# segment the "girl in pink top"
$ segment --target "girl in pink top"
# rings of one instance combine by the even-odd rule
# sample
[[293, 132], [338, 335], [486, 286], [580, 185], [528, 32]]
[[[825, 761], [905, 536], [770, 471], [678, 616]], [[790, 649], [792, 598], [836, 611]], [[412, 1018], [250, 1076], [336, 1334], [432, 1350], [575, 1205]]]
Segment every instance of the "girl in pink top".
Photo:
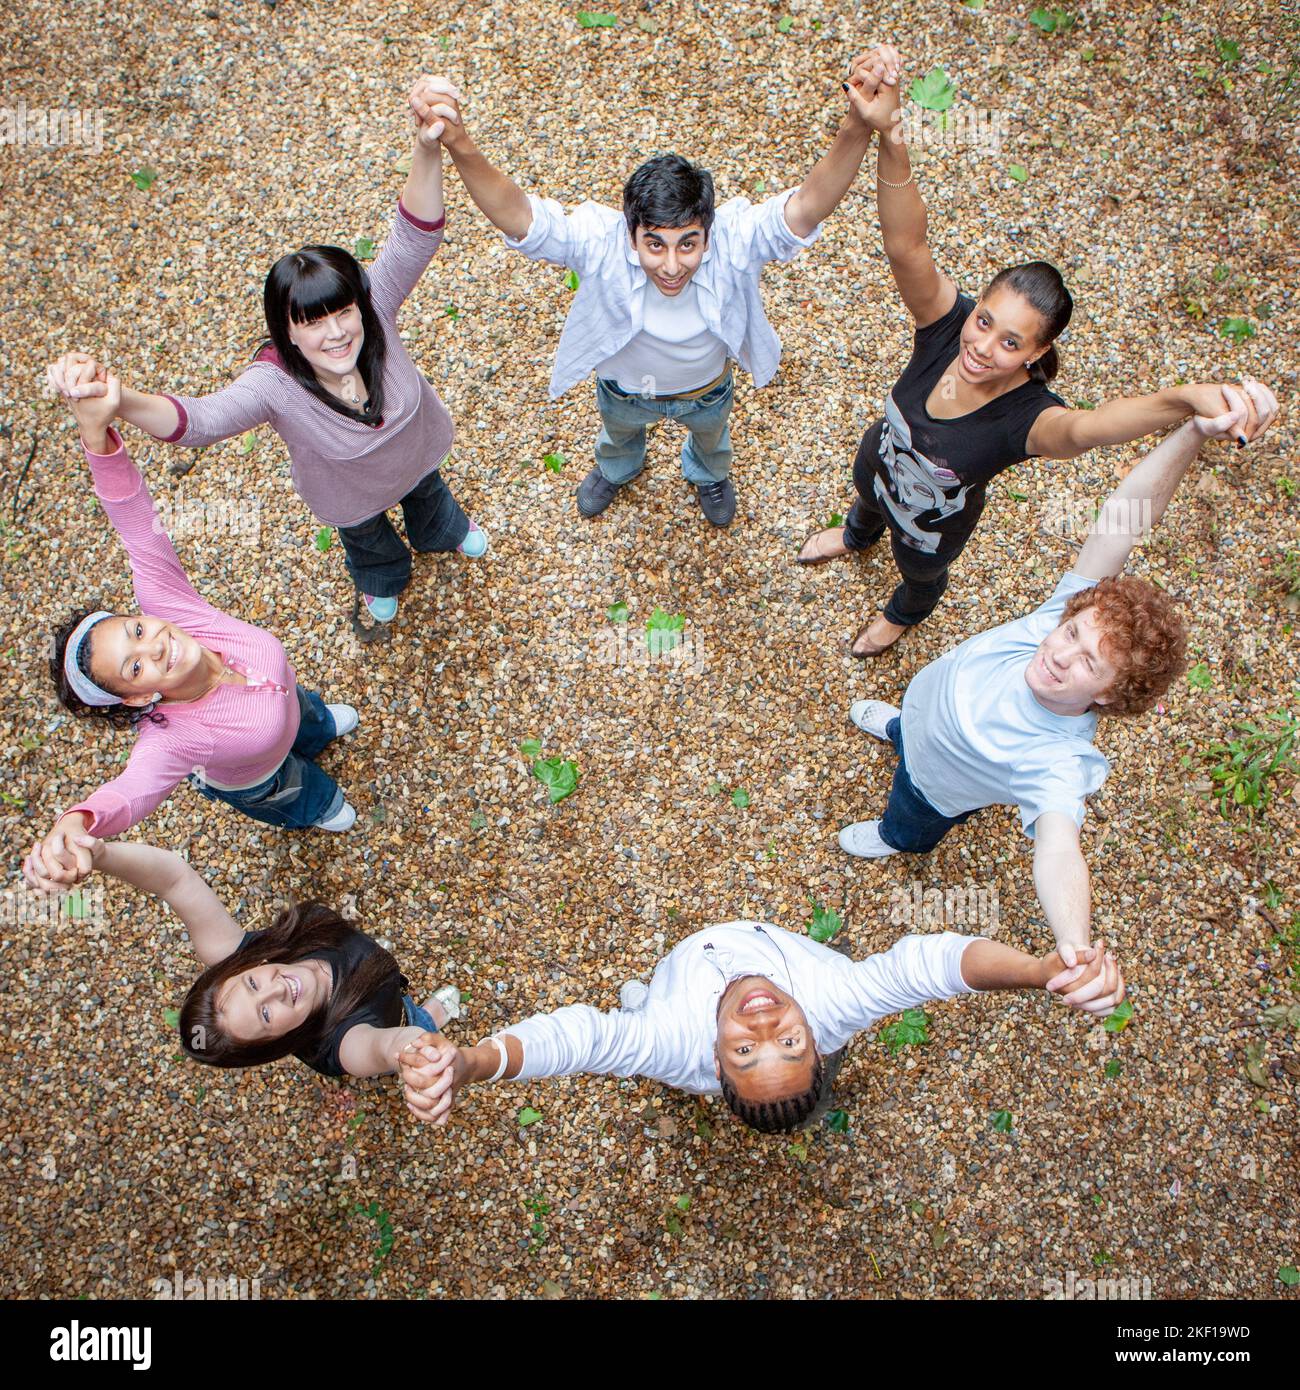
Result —
[[[163, 441], [199, 448], [270, 422], [289, 448], [294, 486], [319, 520], [338, 528], [357, 593], [353, 624], [361, 640], [373, 640], [385, 631], [359, 623], [361, 600], [379, 625], [392, 622], [399, 594], [410, 581], [413, 559], [385, 513], [401, 504], [411, 545], [419, 551], [483, 555], [488, 538], [464, 513], [439, 473], [455, 434], [451, 419], [439, 396], [408, 356], [397, 329], [397, 313], [441, 243], [445, 223], [442, 178], [441, 115], [451, 112], [421, 78], [410, 95], [430, 116], [416, 136], [410, 171], [385, 246], [368, 274], [348, 251], [314, 244], [280, 258], [268, 274], [263, 297], [269, 340], [237, 381], [210, 396], [195, 398], [122, 391], [121, 417]], [[73, 353], [50, 369], [51, 384], [68, 393], [68, 373], [86, 360]]]
[[80, 838], [114, 836], [145, 818], [187, 776], [207, 798], [227, 802], [255, 820], [288, 828], [349, 829], [356, 817], [337, 785], [313, 760], [329, 741], [357, 726], [357, 712], [347, 705], [326, 706], [318, 696], [301, 689], [279, 641], [270, 634], [219, 611], [200, 597], [189, 581], [155, 512], [150, 492], [110, 423], [120, 406], [119, 382], [96, 364], [87, 361], [70, 378], [73, 387], [98, 381], [103, 394], [72, 401], [98, 497], [128, 551], [139, 612], [122, 615], [99, 610], [74, 615], [54, 638], [50, 666], [61, 701], [78, 716], [95, 716], [138, 733], [124, 772], [63, 813], [34, 853], [47, 878], [64, 885], [76, 882], [91, 870], [90, 856]]

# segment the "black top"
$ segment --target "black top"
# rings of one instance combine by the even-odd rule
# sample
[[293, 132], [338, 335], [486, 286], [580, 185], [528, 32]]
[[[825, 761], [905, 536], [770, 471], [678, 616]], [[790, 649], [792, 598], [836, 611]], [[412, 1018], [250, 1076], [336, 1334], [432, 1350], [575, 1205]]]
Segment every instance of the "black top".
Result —
[[[339, 1076], [347, 1074], [339, 1059], [339, 1047], [346, 1032], [360, 1024], [369, 1024], [377, 1028], [400, 1027], [406, 1020], [401, 997], [409, 987], [405, 976], [396, 976], [388, 985], [364, 1002], [339, 1023], [331, 1036], [315, 1052], [299, 1051], [293, 1055], [321, 1074]], [[381, 947], [360, 929], [348, 933], [342, 948], [314, 952], [303, 959], [322, 959], [330, 966], [336, 991], [347, 975]], [[246, 932], [239, 949], [263, 937], [265, 932]]]
[[984, 507], [987, 482], [1002, 470], [1029, 457], [1026, 448], [1027, 435], [1042, 410], [1066, 404], [1042, 381], [1033, 379], [1001, 395], [972, 412], [953, 419], [934, 419], [925, 407], [931, 392], [960, 350], [961, 330], [976, 301], [960, 292], [951, 310], [939, 320], [916, 331], [912, 357], [887, 398], [884, 418], [871, 427], [861, 447], [874, 475], [874, 497], [900, 541], [926, 553], [956, 553], [975, 528]]

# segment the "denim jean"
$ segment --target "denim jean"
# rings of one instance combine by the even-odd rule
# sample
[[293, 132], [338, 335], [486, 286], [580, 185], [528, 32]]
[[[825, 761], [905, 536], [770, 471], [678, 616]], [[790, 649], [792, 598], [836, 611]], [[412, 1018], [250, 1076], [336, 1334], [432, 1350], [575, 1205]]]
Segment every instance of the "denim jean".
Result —
[[440, 1031], [429, 1012], [421, 1006], [416, 1005], [410, 996], [403, 994], [402, 1000], [407, 1026], [419, 1026], [429, 1032], [436, 1033]]
[[728, 478], [733, 455], [729, 432], [729, 420], [733, 399], [733, 377], [730, 371], [719, 385], [698, 399], [656, 399], [627, 392], [612, 381], [598, 378], [596, 394], [602, 425], [595, 447], [595, 457], [602, 475], [610, 484], [623, 485], [639, 475], [644, 465], [648, 424], [663, 420], [676, 420], [687, 428], [681, 454], [682, 472], [687, 481], [695, 485], [719, 482]]
[[[263, 782], [246, 789], [228, 791], [209, 786], [193, 773], [189, 779], [204, 797], [230, 805], [255, 821], [287, 829], [309, 828], [337, 814], [344, 805], [344, 794], [335, 781], [315, 764], [315, 758], [337, 735], [334, 720], [320, 696], [298, 685], [297, 690], [301, 725], [290, 752], [275, 773]], [[271, 698], [251, 692], [248, 698]]]
[[[376, 597], [397, 597], [409, 584], [412, 571], [412, 554], [394, 528], [385, 511], [354, 526], [337, 528], [345, 551], [347, 568], [359, 592]], [[470, 532], [469, 518], [457, 502], [437, 468], [400, 500], [410, 545], [419, 552], [443, 552], [455, 550]]]
[[880, 838], [896, 850], [912, 853], [925, 853], [935, 848], [951, 828], [965, 821], [975, 811], [969, 811], [954, 817], [945, 816], [930, 804], [915, 786], [907, 770], [904, 756], [900, 717], [894, 717], [887, 726], [886, 731], [898, 754], [898, 760], [886, 810], [879, 827]]

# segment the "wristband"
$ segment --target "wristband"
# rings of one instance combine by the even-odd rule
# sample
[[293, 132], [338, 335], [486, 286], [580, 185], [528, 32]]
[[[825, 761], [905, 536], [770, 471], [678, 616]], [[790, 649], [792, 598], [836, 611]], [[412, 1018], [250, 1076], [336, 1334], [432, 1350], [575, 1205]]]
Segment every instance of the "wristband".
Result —
[[483, 1041], [493, 1044], [497, 1049], [501, 1058], [500, 1064], [494, 1074], [485, 1079], [489, 1082], [496, 1082], [502, 1078], [509, 1064], [508, 1052], [505, 1046], [498, 1037], [492, 1036]]

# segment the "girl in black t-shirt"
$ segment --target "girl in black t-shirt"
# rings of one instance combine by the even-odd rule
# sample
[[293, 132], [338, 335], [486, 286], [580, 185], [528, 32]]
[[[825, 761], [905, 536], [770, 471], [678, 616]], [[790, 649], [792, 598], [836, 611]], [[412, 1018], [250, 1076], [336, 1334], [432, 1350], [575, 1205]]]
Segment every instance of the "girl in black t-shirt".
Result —
[[[162, 898], [183, 922], [196, 954], [207, 968], [192, 985], [179, 1013], [182, 1048], [195, 1061], [222, 1067], [258, 1066], [292, 1054], [323, 1075], [373, 1076], [396, 1072], [399, 1052], [427, 1029], [437, 1030], [457, 1013], [458, 993], [449, 987], [417, 1007], [407, 993], [408, 985], [391, 954], [325, 904], [309, 902], [283, 909], [265, 931], [243, 932], [203, 880], [175, 853], [148, 845], [99, 840], [87, 835], [76, 842], [90, 850], [95, 868]], [[43, 878], [32, 855], [24, 867], [29, 883], [46, 891], [62, 892], [62, 886]]]
[[1059, 371], [1055, 340], [1071, 320], [1072, 300], [1057, 269], [1041, 261], [1005, 268], [994, 277], [977, 302], [935, 266], [926, 239], [926, 210], [916, 186], [900, 121], [900, 56], [884, 44], [856, 62], [846, 90], [859, 115], [880, 134], [877, 197], [883, 241], [895, 282], [917, 326], [912, 357], [887, 398], [884, 415], [861, 440], [853, 472], [857, 498], [843, 526], [820, 530], [806, 540], [797, 561], [810, 566], [871, 546], [888, 528], [902, 580], [884, 610], [860, 628], [849, 649], [856, 658], [877, 656], [933, 610], [947, 585], [949, 566], [965, 546], [984, 508], [989, 479], [1029, 457], [1072, 458], [1096, 446], [1129, 442], [1198, 414], [1212, 416], [1230, 409], [1218, 385], [1188, 385], [1105, 402], [1093, 410], [1071, 409], [1047, 385]]

